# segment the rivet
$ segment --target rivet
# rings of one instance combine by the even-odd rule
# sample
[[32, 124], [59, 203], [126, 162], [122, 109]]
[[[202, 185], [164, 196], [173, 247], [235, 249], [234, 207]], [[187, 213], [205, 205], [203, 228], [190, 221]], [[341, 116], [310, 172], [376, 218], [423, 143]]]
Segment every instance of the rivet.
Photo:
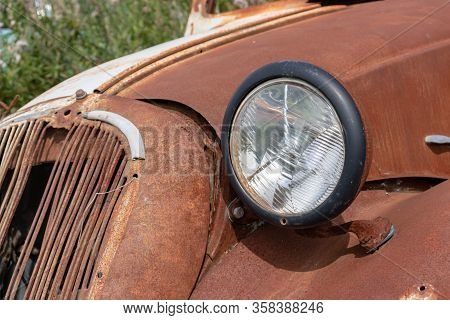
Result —
[[241, 207], [236, 207], [235, 209], [234, 207], [233, 213], [233, 217], [236, 219], [241, 219], [243, 218], [245, 213], [243, 208]]
[[81, 100], [87, 97], [87, 93], [84, 90], [80, 89], [78, 90], [77, 90], [75, 94], [76, 98], [76, 100]]

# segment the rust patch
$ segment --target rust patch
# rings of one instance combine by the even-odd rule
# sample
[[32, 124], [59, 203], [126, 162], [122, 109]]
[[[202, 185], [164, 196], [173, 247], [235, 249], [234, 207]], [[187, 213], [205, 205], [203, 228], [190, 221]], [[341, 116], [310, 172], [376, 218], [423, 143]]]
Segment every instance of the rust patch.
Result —
[[372, 220], [357, 220], [348, 222], [338, 225], [324, 226], [302, 230], [298, 230], [297, 232], [302, 235], [312, 237], [321, 237], [323, 238], [340, 235], [347, 233], [353, 233], [357, 238], [361, 247], [365, 249], [367, 253], [372, 253], [382, 245], [389, 240], [389, 238], [393, 236], [393, 227], [391, 223], [387, 218], [382, 217], [378, 217]]
[[[68, 120], [69, 113], [62, 110], [62, 116], [51, 114], [39, 119], [33, 119], [12, 124], [0, 130], [2, 160], [0, 168], [0, 183], [3, 194], [0, 211], [0, 247], [10, 242], [11, 234], [21, 249], [15, 252], [18, 256], [6, 263], [12, 275], [8, 278], [2, 277], [3, 296], [7, 299], [21, 298], [32, 299], [73, 299], [78, 297], [79, 290], [86, 290], [90, 287], [92, 272], [111, 214], [115, 207], [121, 188], [115, 190], [124, 180], [122, 173], [128, 159], [114, 128], [83, 120], [74, 122]], [[46, 179], [43, 168], [38, 175], [31, 173], [42, 165], [48, 166], [48, 176]], [[36, 184], [43, 184], [43, 190], [35, 189]]]
[[[57, 108], [45, 116], [22, 123], [11, 122], [0, 130], [0, 147], [4, 151], [0, 174], [5, 176], [11, 185], [7, 202], [1, 202], [9, 207], [0, 218], [0, 236], [6, 236], [9, 222], [20, 197], [29, 167], [44, 162], [55, 163], [50, 175], [48, 188], [43, 191], [42, 204], [35, 216], [29, 236], [17, 260], [17, 267], [6, 293], [8, 298], [16, 297], [29, 264], [29, 256], [36, 256], [36, 267], [24, 296], [31, 299], [118, 298], [188, 298], [200, 273], [206, 252], [209, 225], [212, 212], [216, 211], [220, 189], [220, 154], [218, 147], [194, 120], [175, 110], [166, 110], [148, 103], [110, 96], [90, 95], [83, 99], [61, 108]], [[102, 110], [118, 113], [133, 122], [143, 132], [148, 160], [130, 162], [126, 139], [117, 129], [105, 124], [81, 119], [81, 111]], [[17, 232], [13, 231], [0, 248], [11, 256], [11, 250], [18, 246]], [[9, 171], [15, 168], [17, 173], [11, 180]], [[35, 245], [43, 234], [42, 248]], [[190, 167], [194, 158], [200, 169]], [[42, 142], [30, 149], [33, 140]], [[175, 282], [172, 274], [180, 275]], [[116, 163], [115, 170], [110, 164]], [[178, 138], [174, 140], [174, 131]], [[3, 266], [0, 273], [3, 278]]]
[[[117, 113], [134, 123], [142, 133], [146, 150], [146, 160], [140, 163], [138, 183], [130, 185], [133, 189], [121, 199], [122, 205], [112, 214], [111, 223], [106, 232], [106, 244], [100, 251], [99, 260], [94, 273], [102, 276], [95, 278], [93, 288], [87, 296], [91, 299], [187, 299], [194, 287], [201, 270], [206, 252], [211, 211], [214, 207], [215, 196], [211, 196], [211, 192], [217, 194], [218, 190], [212, 190], [217, 182], [211, 179], [211, 174], [216, 171], [215, 164], [211, 167], [211, 162], [216, 156], [209, 153], [208, 148], [214, 148], [214, 144], [205, 144], [209, 138], [199, 124], [178, 110], [156, 106], [151, 103], [130, 100], [117, 97], [98, 95], [86, 106], [91, 110], [98, 109]], [[199, 167], [192, 167], [194, 161]]]
[[[434, 291], [444, 298], [450, 296], [450, 289], [448, 285], [449, 252], [448, 197], [450, 186], [449, 182], [445, 182], [424, 192], [390, 193], [383, 191], [362, 191], [353, 204], [344, 213], [340, 219], [351, 220], [356, 219], [371, 220], [378, 216], [389, 219], [399, 229], [396, 238], [374, 254], [369, 255], [360, 247], [357, 239], [346, 234], [323, 238], [312, 238], [297, 234], [292, 230], [284, 230], [267, 225], [259, 229], [213, 263], [209, 270], [203, 277], [192, 296], [193, 299], [397, 299], [405, 293], [405, 288], [415, 288], [422, 283], [427, 284], [433, 283]], [[238, 269], [239, 273], [233, 272]]]
[[409, 288], [400, 298], [400, 300], [438, 300], [438, 299], [442, 298], [435, 290], [433, 286], [429, 284], [422, 284]]
[[[450, 178], [450, 153], [427, 146], [423, 137], [432, 134], [450, 135], [448, 101], [450, 97], [450, 73], [442, 72], [450, 63], [450, 30], [446, 28], [450, 7], [445, 7], [426, 19], [426, 23], [412, 25], [441, 5], [442, 1], [399, 0], [395, 1], [381, 1], [358, 5], [331, 14], [309, 19], [301, 19], [283, 27], [252, 35], [203, 52], [163, 69], [159, 69], [154, 65], [156, 73], [148, 72], [146, 77], [120, 92], [121, 96], [132, 98], [139, 97], [175, 100], [190, 106], [199, 112], [220, 132], [226, 107], [239, 84], [252, 72], [264, 65], [275, 61], [294, 60], [305, 61], [319, 66], [338, 78], [353, 97], [362, 115], [370, 148], [367, 160], [369, 180], [402, 177], [427, 177]], [[175, 78], [177, 90], [166, 84], [173, 83]], [[430, 105], [430, 110], [424, 110], [423, 105]], [[311, 10], [297, 16], [312, 14]]]

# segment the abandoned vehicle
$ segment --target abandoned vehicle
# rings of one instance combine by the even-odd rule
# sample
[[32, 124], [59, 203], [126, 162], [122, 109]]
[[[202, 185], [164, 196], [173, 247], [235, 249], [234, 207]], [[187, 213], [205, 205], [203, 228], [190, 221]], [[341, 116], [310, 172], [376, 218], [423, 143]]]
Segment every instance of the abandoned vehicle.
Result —
[[2, 299], [444, 299], [450, 296], [450, 181], [450, 37], [448, 0], [327, 1], [282, 0], [221, 14], [213, 13], [214, 1], [193, 0], [185, 37], [94, 67], [52, 88], [0, 122], [0, 295]]

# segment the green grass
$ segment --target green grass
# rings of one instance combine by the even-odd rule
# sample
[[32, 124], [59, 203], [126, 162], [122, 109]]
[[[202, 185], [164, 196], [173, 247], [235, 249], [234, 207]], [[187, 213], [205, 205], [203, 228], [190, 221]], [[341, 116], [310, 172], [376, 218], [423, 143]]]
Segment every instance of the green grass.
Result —
[[[24, 3], [32, 3], [32, 1], [18, 0], [0, 0], [0, 27], [12, 29], [19, 43], [27, 43], [22, 49], [18, 48], [18, 43], [0, 43], [0, 101], [9, 103], [16, 95], [20, 96], [16, 109], [53, 86], [74, 75], [94, 66], [121, 56], [179, 37], [183, 35], [192, 0], [41, 0], [42, 3], [51, 3], [53, 7], [52, 17], [39, 17], [34, 10], [30, 10]], [[233, 10], [232, 0], [216, 0], [217, 11]]]
[[7, 47], [0, 52], [0, 58], [8, 67], [0, 69], [0, 101], [10, 102], [16, 94], [20, 95], [19, 106], [25, 103], [44, 91], [79, 72], [106, 61], [182, 36], [190, 6], [190, 0], [77, 0], [62, 0], [54, 1], [54, 16], [50, 18], [41, 18], [24, 6], [25, 1], [11, 0], [0, 0], [0, 22], [4, 28], [13, 29], [18, 38], [27, 42], [23, 50], [18, 50], [14, 44], [2, 44]]

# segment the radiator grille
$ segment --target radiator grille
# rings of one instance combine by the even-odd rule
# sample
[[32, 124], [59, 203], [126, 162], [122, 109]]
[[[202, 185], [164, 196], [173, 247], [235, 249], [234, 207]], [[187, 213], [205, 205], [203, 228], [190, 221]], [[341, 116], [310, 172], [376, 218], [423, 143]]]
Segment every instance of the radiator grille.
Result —
[[97, 123], [75, 124], [70, 129], [57, 129], [64, 132], [54, 161], [45, 164], [41, 162], [46, 144], [56, 137], [51, 133], [56, 130], [47, 122], [40, 120], [34, 120], [0, 129], [0, 241], [1, 259], [0, 272], [1, 294], [4, 299], [75, 299], [88, 289], [93, 277], [98, 254], [111, 216], [120, 196], [123, 186], [126, 182], [124, 171], [127, 161], [126, 154], [119, 139], [112, 130], [107, 130]]

